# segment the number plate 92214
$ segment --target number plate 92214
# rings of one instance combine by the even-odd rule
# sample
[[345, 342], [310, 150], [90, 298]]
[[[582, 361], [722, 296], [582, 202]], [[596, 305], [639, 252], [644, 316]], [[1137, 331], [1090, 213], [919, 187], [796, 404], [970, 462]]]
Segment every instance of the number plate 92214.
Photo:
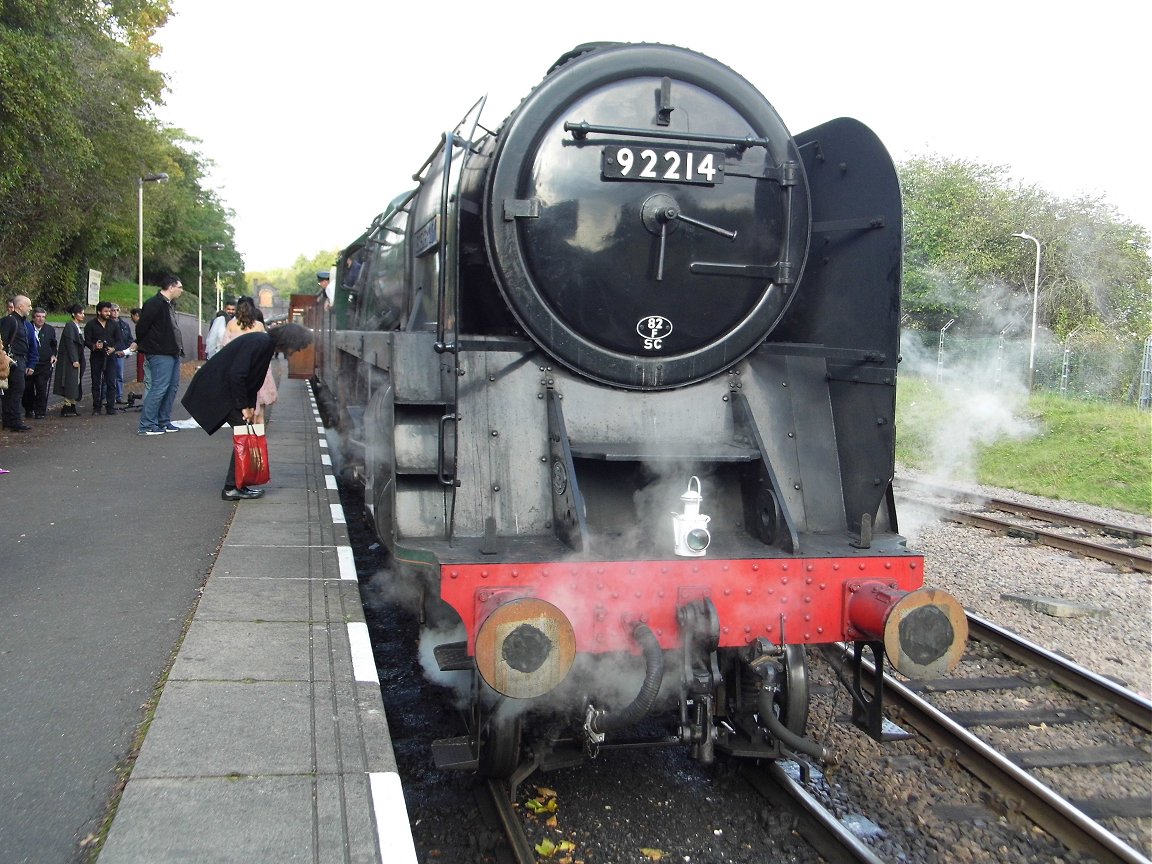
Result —
[[613, 145], [604, 148], [602, 152], [602, 178], [606, 180], [626, 180], [713, 185], [722, 183], [724, 174], [724, 157], [720, 151], [658, 147]]

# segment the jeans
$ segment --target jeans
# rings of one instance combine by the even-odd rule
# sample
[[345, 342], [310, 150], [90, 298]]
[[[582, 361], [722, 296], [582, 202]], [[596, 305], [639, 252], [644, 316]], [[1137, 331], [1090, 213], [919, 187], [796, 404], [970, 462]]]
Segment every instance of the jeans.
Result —
[[124, 357], [116, 356], [113, 358], [115, 366], [116, 396], [116, 401], [120, 403], [123, 399], [124, 373]]
[[171, 413], [180, 382], [180, 360], [179, 356], [161, 355], [149, 355], [146, 359], [146, 373], [152, 378], [146, 388], [139, 425], [139, 431], [151, 431], [162, 430], [171, 423]]

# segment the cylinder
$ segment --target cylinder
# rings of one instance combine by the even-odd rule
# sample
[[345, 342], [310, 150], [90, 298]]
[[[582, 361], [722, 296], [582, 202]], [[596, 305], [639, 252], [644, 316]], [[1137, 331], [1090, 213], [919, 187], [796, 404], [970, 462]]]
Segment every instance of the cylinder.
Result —
[[955, 668], [963, 653], [968, 634], [966, 614], [960, 603], [944, 590], [926, 587], [909, 593], [894, 589], [881, 582], [867, 581], [850, 583], [846, 609], [849, 626], [859, 635], [853, 637], [883, 642], [889, 661], [896, 670], [909, 678], [920, 679], [933, 677]]

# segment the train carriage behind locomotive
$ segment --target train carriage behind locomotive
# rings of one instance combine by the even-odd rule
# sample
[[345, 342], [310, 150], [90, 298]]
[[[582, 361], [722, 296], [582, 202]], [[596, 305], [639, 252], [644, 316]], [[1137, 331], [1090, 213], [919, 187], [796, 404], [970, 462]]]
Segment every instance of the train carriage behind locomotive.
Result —
[[[871, 734], [880, 735], [881, 683], [862, 674], [861, 659], [885, 655], [905, 674], [932, 674], [957, 660], [966, 633], [962, 610], [950, 596], [923, 586], [923, 559], [907, 550], [897, 531], [891, 490], [902, 244], [901, 193], [889, 155], [873, 133], [855, 120], [837, 119], [793, 138], [766, 99], [742, 77], [708, 57], [670, 46], [603, 43], [566, 54], [494, 134], [481, 130], [478, 104], [427, 159], [415, 190], [399, 198], [343, 256], [324, 352], [324, 382], [338, 403], [350, 467], [364, 476], [366, 501], [400, 578], [414, 578], [458, 616], [465, 636], [436, 650], [443, 669], [473, 671], [474, 735], [438, 749], [440, 763], [504, 774], [516, 765], [522, 722], [511, 701], [570, 713], [584, 745], [609, 746], [634, 723], [675, 702], [673, 736], [706, 761], [716, 749], [752, 757], [823, 751], [807, 738], [807, 645], [852, 642], [854, 716]], [[640, 681], [631, 699], [597, 691], [586, 672], [608, 661], [632, 668]]]

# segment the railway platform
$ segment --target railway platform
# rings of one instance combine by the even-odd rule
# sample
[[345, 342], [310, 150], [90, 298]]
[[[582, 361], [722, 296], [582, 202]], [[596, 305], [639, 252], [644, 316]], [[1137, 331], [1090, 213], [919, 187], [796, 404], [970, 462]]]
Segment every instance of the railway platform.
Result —
[[[145, 510], [109, 513], [132, 522], [151, 521], [150, 512], [179, 510], [177, 518], [168, 517], [154, 547], [132, 544], [141, 561], [126, 584], [104, 583], [117, 596], [93, 598], [89, 614], [110, 617], [101, 641], [130, 642], [140, 621], [126, 627], [99, 604], [125, 607], [150, 590], [148, 574], [185, 572], [181, 585], [192, 589], [191, 617], [149, 612], [170, 629], [151, 650], [167, 650], [171, 665], [149, 684], [157, 698], [151, 716], [84, 718], [135, 731], [134, 758], [118, 757], [110, 826], [106, 796], [89, 794], [104, 815], [78, 828], [80, 859], [44, 854], [60, 842], [35, 837], [58, 827], [29, 825], [38, 812], [32, 807], [9, 833], [19, 842], [17, 860], [80, 860], [96, 846], [99, 864], [163, 864], [167, 862], [416, 862], [415, 853], [359, 593], [354, 561], [325, 436], [307, 381], [288, 380], [284, 366], [268, 432], [272, 479], [262, 500], [221, 502], [219, 488], [228, 451], [223, 431], [210, 438], [196, 427], [151, 438], [133, 434], [138, 416], [72, 418], [68, 442], [35, 432], [0, 442], [0, 490], [28, 489], [33, 473], [41, 486], [51, 463], [79, 459], [98, 472], [101, 462], [80, 455], [115, 451], [131, 468], [130, 488], [138, 486]], [[42, 492], [58, 497], [51, 519], [75, 526], [92, 499], [65, 494], [75, 474], [63, 471]], [[32, 763], [9, 793], [18, 810], [43, 781]], [[6, 695], [35, 700], [38, 687], [16, 674], [0, 683]], [[102, 540], [93, 540], [83, 557], [94, 568], [118, 553]], [[80, 677], [100, 676], [80, 657], [52, 662]], [[45, 761], [62, 760], [49, 734], [32, 746]], [[26, 641], [0, 645], [1, 653], [19, 656], [38, 642], [31, 629]], [[93, 789], [108, 781], [103, 776], [74, 778], [74, 785]], [[95, 665], [132, 663], [128, 649]], [[146, 701], [149, 687], [136, 683], [127, 700]], [[96, 635], [90, 649], [74, 643], [71, 652], [98, 652]], [[219, 519], [224, 533], [196, 528]], [[147, 500], [162, 489], [170, 504]], [[101, 684], [117, 687], [113, 669]], [[101, 843], [97, 820], [108, 829]], [[194, 544], [175, 539], [195, 534]], [[175, 419], [187, 416], [177, 404]]]

